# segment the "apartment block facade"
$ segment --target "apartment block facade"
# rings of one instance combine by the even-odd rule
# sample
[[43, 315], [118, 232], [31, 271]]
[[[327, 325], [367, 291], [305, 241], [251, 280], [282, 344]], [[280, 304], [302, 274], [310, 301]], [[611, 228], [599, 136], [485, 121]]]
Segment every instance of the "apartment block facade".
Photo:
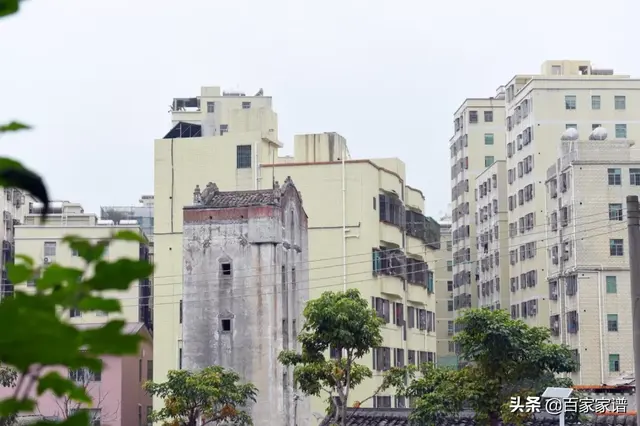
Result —
[[[64, 266], [77, 267], [81, 268], [85, 266], [84, 262], [63, 240], [65, 236], [74, 235], [94, 241], [108, 238], [116, 232], [126, 230], [144, 235], [142, 230], [136, 222], [131, 223], [124, 220], [119, 223], [109, 220], [98, 220], [96, 215], [85, 212], [80, 204], [64, 201], [51, 203], [46, 222], [41, 221], [42, 204], [36, 203], [31, 204], [22, 224], [15, 226], [15, 253], [31, 257], [37, 265], [44, 267], [54, 262]], [[132, 323], [143, 323], [148, 330], [153, 330], [152, 314], [151, 283], [149, 278], [132, 284], [127, 291], [114, 291], [113, 296], [122, 300], [122, 314], [118, 316]], [[111, 261], [121, 258], [139, 259], [150, 262], [148, 244], [128, 241], [115, 241], [110, 244], [104, 256]], [[70, 321], [76, 324], [105, 322], [108, 318], [106, 314], [94, 313], [83, 313], [73, 310], [68, 313]], [[35, 282], [27, 282], [27, 288], [34, 286]]]
[[508, 234], [507, 185], [506, 160], [500, 159], [489, 166], [477, 177], [474, 196], [477, 206], [477, 210], [475, 214], [477, 249], [477, 263], [479, 267], [478, 282], [476, 289], [479, 307], [486, 307], [492, 309], [506, 309], [510, 302], [509, 281], [509, 265], [507, 261], [508, 249]]
[[480, 270], [476, 263], [477, 255], [476, 227], [475, 214], [477, 210], [476, 202], [473, 192], [476, 187], [476, 178], [497, 160], [503, 159], [505, 154], [504, 125], [504, 92], [500, 87], [495, 97], [479, 99], [467, 98], [454, 114], [454, 136], [450, 139], [452, 210], [452, 232], [453, 254], [452, 258], [453, 268], [452, 274], [454, 299], [454, 316], [457, 316], [462, 309], [476, 307], [478, 302], [477, 287]]
[[453, 298], [453, 288], [452, 273], [453, 267], [451, 259], [452, 252], [451, 229], [451, 217], [447, 215], [440, 219], [441, 244], [440, 249], [427, 257], [429, 265], [433, 265], [435, 286], [436, 306], [436, 312], [437, 364], [441, 366], [457, 367], [458, 361], [453, 340], [454, 331]]
[[549, 289], [549, 326], [556, 342], [568, 344], [581, 368], [571, 376], [575, 383], [594, 385], [608, 383], [633, 371], [633, 350], [632, 319], [626, 214], [626, 195], [640, 193], [640, 151], [627, 140], [608, 140], [607, 130], [600, 127], [593, 131], [588, 139], [585, 134], [580, 140], [577, 131], [568, 131], [560, 145], [559, 154], [555, 162], [547, 171], [545, 202], [547, 207], [546, 230], [549, 241], [545, 256]]
[[[278, 157], [277, 116], [272, 109], [272, 100], [261, 92], [252, 97], [239, 92], [221, 93], [220, 88], [204, 87], [197, 98], [174, 101], [173, 128], [164, 138], [155, 141], [155, 257], [157, 266], [154, 299], [157, 319], [154, 340], [156, 347], [155, 380], [162, 381], [169, 370], [179, 368], [183, 331], [179, 321], [181, 296], [183, 289], [183, 207], [191, 204], [195, 185], [214, 180], [221, 191], [260, 190], [269, 189], [291, 177], [301, 194], [308, 219], [309, 259], [309, 276], [307, 282], [299, 284], [308, 288], [310, 298], [318, 297], [323, 291], [339, 291], [345, 288], [358, 288], [385, 321], [383, 328], [384, 345], [362, 361], [374, 369], [374, 377], [351, 394], [353, 400], [364, 400], [381, 380], [383, 372], [391, 366], [435, 360], [436, 345], [434, 281], [426, 256], [440, 247], [440, 227], [436, 221], [424, 215], [424, 195], [406, 184], [405, 164], [396, 158], [363, 160], [351, 159], [345, 139], [334, 132], [295, 136], [293, 156]], [[381, 407], [405, 405], [405, 401], [383, 394], [362, 404]], [[326, 403], [318, 397], [311, 402], [311, 412], [323, 412]]]
[[549, 241], [545, 230], [546, 210], [545, 181], [548, 167], [556, 162], [558, 155], [558, 140], [565, 130], [572, 128], [583, 135], [601, 126], [611, 129], [610, 139], [620, 139], [635, 138], [640, 130], [640, 124], [636, 119], [640, 102], [640, 80], [632, 79], [628, 76], [614, 74], [613, 70], [595, 69], [589, 61], [559, 61], [544, 61], [540, 75], [516, 75], [506, 84], [506, 129], [509, 235], [509, 252], [511, 303], [510, 310], [513, 316], [524, 320], [531, 325], [548, 326], [549, 315], [547, 250], [553, 241]]

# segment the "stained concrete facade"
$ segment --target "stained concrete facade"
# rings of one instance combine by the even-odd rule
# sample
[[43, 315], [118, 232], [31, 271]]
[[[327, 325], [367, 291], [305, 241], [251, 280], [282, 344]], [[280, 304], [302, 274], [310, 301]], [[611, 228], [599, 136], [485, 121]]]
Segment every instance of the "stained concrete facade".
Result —
[[215, 184], [210, 184], [201, 194], [198, 187], [194, 194], [195, 206], [185, 207], [183, 213], [183, 334], [182, 367], [196, 370], [213, 364], [236, 370], [244, 380], [253, 383], [259, 390], [257, 401], [251, 408], [251, 414], [255, 425], [309, 425], [310, 401], [294, 395], [292, 369], [283, 367], [276, 359], [281, 350], [298, 349], [297, 334], [302, 325], [301, 314], [308, 297], [307, 285], [297, 285], [308, 281], [308, 258], [307, 219], [299, 193], [289, 177], [282, 187], [266, 190], [219, 192]]

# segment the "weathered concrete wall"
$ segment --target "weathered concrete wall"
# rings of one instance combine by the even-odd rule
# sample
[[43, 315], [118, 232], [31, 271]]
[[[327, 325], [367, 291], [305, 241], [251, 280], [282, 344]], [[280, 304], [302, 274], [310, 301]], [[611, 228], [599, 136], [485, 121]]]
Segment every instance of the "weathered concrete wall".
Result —
[[[235, 370], [247, 381], [254, 383], [259, 390], [258, 400], [251, 409], [255, 425], [308, 425], [310, 416], [309, 401], [294, 397], [292, 370], [283, 368], [276, 358], [282, 349], [294, 349], [298, 331], [302, 325], [301, 314], [308, 296], [307, 228], [305, 216], [293, 188], [293, 194], [286, 192], [282, 198], [282, 208], [267, 206], [218, 210], [205, 209], [185, 210], [183, 234], [184, 264], [183, 311], [183, 367], [189, 369], [196, 369], [211, 365], [221, 365]], [[224, 275], [225, 263], [231, 263], [231, 275]], [[299, 421], [293, 423], [296, 412]], [[224, 330], [230, 321], [230, 330]]]

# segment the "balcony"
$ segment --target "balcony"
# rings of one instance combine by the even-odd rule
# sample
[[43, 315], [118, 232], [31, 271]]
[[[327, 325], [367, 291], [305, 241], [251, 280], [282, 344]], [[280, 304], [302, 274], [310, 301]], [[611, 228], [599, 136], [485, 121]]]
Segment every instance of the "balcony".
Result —
[[382, 275], [378, 277], [378, 281], [380, 284], [380, 293], [384, 294], [402, 298], [404, 293], [404, 289], [402, 280], [397, 277], [393, 276]]

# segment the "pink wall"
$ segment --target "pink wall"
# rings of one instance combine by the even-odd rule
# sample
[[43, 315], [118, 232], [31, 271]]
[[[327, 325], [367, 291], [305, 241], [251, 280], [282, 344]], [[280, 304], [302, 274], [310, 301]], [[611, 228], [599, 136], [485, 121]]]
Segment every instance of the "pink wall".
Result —
[[[103, 357], [104, 366], [100, 381], [87, 383], [87, 391], [92, 397], [94, 402], [92, 408], [101, 408], [101, 426], [139, 426], [139, 406], [142, 420], [141, 425], [146, 425], [147, 407], [151, 407], [152, 399], [140, 388], [145, 381], [151, 379], [147, 377], [147, 362], [153, 359], [152, 343], [144, 327], [140, 332], [149, 339], [141, 344], [141, 349], [139, 355], [120, 358], [111, 356]], [[65, 404], [64, 399], [58, 399], [50, 394], [46, 394], [37, 399], [37, 408], [34, 414], [64, 418], [66, 413], [73, 409], [80, 408], [76, 403]], [[14, 388], [0, 388], [0, 399], [13, 395]], [[64, 376], [68, 376], [68, 369], [54, 369]], [[142, 381], [139, 380], [139, 370], [140, 360], [142, 360]]]

